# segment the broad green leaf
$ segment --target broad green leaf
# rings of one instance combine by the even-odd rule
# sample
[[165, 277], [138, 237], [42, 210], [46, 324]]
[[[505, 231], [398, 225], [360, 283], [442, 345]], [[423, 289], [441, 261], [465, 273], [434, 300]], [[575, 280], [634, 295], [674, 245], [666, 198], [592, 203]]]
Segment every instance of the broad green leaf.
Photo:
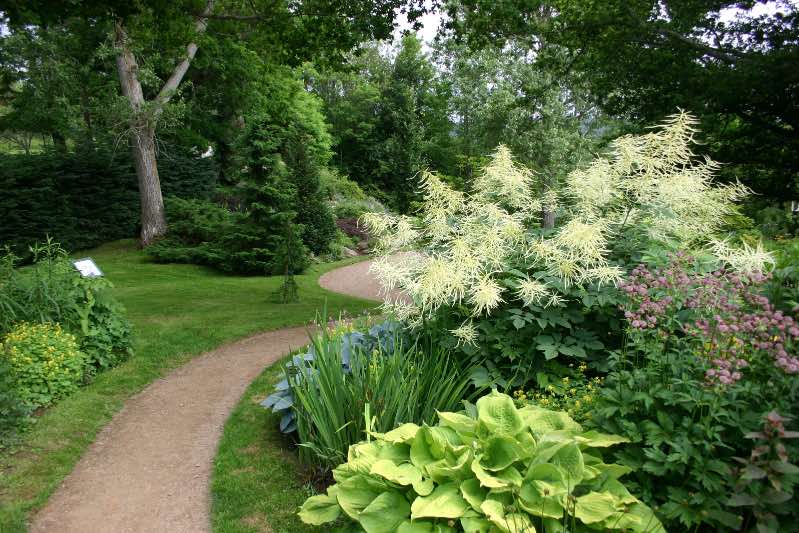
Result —
[[512, 399], [507, 395], [492, 391], [492, 393], [481, 398], [477, 401], [478, 419], [490, 434], [514, 436], [523, 429], [523, 422], [518, 412]]
[[544, 518], [543, 523], [544, 531], [547, 533], [565, 533], [566, 528], [560, 519], [552, 518]]
[[340, 516], [340, 509], [339, 504], [335, 496], [330, 494], [323, 494], [310, 497], [303, 504], [298, 514], [301, 520], [306, 524], [319, 525], [334, 521]]
[[597, 523], [611, 516], [617, 509], [618, 501], [611, 495], [607, 493], [590, 492], [583, 496], [577, 497], [574, 509], [574, 515], [584, 523], [589, 524]]
[[414, 491], [421, 496], [425, 496], [429, 495], [432, 491], [435, 485], [432, 479], [428, 478], [423, 478], [419, 482], [415, 482], [412, 486]]
[[518, 513], [506, 513], [506, 508], [501, 502], [490, 499], [483, 502], [481, 509], [488, 519], [501, 531], [505, 533], [535, 533], [535, 529], [530, 519], [526, 514]]
[[582, 446], [589, 447], [607, 447], [618, 444], [629, 442], [629, 439], [615, 435], [600, 433], [593, 430], [592, 431], [586, 432], [581, 435], [575, 436], [575, 440]]
[[458, 453], [450, 452], [446, 452], [446, 458], [427, 464], [425, 470], [434, 481], [440, 484], [452, 481], [460, 481], [471, 478], [472, 474], [470, 470], [470, 465], [473, 455], [470, 448], [464, 446], [459, 449]]
[[472, 478], [461, 483], [460, 488], [461, 493], [464, 498], [472, 507], [476, 511], [480, 512], [480, 507], [485, 499], [488, 491], [481, 486], [479, 480]]
[[613, 477], [606, 478], [597, 490], [600, 492], [606, 492], [610, 494], [623, 504], [632, 504], [638, 501], [627, 489], [622, 483]]
[[628, 531], [636, 533], [666, 533], [665, 529], [649, 507], [639, 502], [619, 511], [615, 511], [600, 524], [594, 524], [593, 527], [603, 526], [607, 529], [615, 529]]
[[392, 491], [382, 493], [376, 498], [359, 514], [358, 519], [359, 523], [367, 533], [394, 533], [401, 523], [409, 517], [410, 513], [410, 505], [403, 495], [397, 492]]
[[440, 425], [452, 428], [461, 435], [468, 436], [474, 435], [477, 424], [476, 420], [460, 413], [444, 412], [437, 412], [440, 421]]
[[431, 522], [427, 521], [416, 521], [406, 520], [400, 524], [395, 533], [434, 533], [435, 529], [435, 525]]
[[410, 458], [413, 465], [421, 469], [428, 464], [433, 462], [439, 459], [432, 454], [428, 440], [425, 436], [428, 427], [423, 427], [417, 434], [411, 445], [410, 454]]
[[422, 481], [422, 473], [418, 468], [411, 464], [406, 463], [398, 465], [389, 460], [378, 460], [372, 465], [371, 474], [378, 475], [392, 482], [402, 485], [410, 485]]
[[380, 438], [385, 441], [393, 443], [409, 443], [414, 439], [420, 427], [415, 424], [410, 423], [406, 423], [382, 435]]
[[559, 449], [552, 457], [550, 462], [555, 465], [560, 467], [563, 471], [566, 477], [567, 484], [571, 487], [575, 487], [582, 479], [583, 475], [584, 465], [581, 451], [576, 444], [570, 443]]
[[349, 478], [341, 482], [336, 485], [337, 489], [336, 497], [339, 504], [346, 514], [357, 521], [359, 513], [365, 509], [376, 497], [380, 495], [381, 491], [368, 481], [370, 480], [364, 476], [359, 474]]
[[411, 507], [411, 516], [412, 520], [419, 518], [460, 518], [469, 507], [468, 503], [461, 495], [457, 483], [448, 483], [436, 487], [430, 495], [426, 496], [420, 496], [415, 499]]
[[477, 517], [462, 517], [460, 520], [464, 533], [491, 533], [494, 528], [493, 527], [491, 522], [483, 518]]
[[489, 470], [496, 471], [503, 470], [518, 460], [522, 454], [521, 448], [514, 438], [501, 436], [491, 438], [486, 441], [484, 445], [484, 452], [480, 461], [483, 468]]
[[519, 493], [519, 504], [524, 510], [533, 515], [542, 517], [561, 518], [564, 514], [564, 508], [565, 496], [567, 491], [563, 488], [544, 481], [524, 483]]
[[552, 411], [531, 405], [528, 405], [518, 410], [518, 414], [522, 417], [525, 425], [528, 426], [536, 439], [540, 439], [544, 435], [556, 431], [564, 431], [570, 435], [575, 435], [582, 432], [582, 428], [564, 412]]
[[483, 487], [494, 489], [508, 489], [512, 487], [517, 487], [521, 486], [522, 478], [520, 473], [513, 466], [509, 467], [502, 471], [496, 473], [487, 471], [480, 466], [480, 455], [477, 455], [471, 465], [472, 471], [480, 482]]

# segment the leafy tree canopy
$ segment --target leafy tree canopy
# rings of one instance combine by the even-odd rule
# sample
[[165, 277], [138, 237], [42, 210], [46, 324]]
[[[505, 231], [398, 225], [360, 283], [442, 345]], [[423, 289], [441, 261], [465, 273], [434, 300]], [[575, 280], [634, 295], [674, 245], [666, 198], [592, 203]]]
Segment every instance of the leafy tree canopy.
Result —
[[712, 156], [730, 164], [723, 172], [730, 178], [739, 178], [760, 192], [779, 199], [795, 188], [799, 171], [799, 109], [797, 103], [799, 82], [799, 16], [795, 3], [781, 2], [686, 0], [501, 0], [460, 0], [447, 3], [451, 30], [474, 45], [503, 43], [508, 38], [559, 43], [572, 52], [572, 60], [567, 67], [587, 73], [592, 93], [605, 111], [643, 123], [659, 120], [679, 107], [699, 113]]

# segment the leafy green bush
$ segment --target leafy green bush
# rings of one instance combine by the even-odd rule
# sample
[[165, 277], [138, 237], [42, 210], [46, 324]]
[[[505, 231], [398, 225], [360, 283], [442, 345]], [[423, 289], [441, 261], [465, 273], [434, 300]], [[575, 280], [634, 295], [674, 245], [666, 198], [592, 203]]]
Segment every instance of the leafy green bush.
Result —
[[[623, 136], [613, 143], [608, 154], [570, 173], [562, 187], [553, 187], [515, 163], [508, 149], [500, 145], [491, 161], [475, 179], [471, 193], [455, 192], [433, 173], [422, 174], [422, 186], [427, 196], [418, 220], [372, 212], [361, 217], [375, 237], [381, 256], [372, 268], [387, 288], [402, 288], [412, 301], [390, 302], [386, 308], [401, 319], [452, 332], [450, 341], [464, 347], [463, 352], [488, 360], [485, 376], [505, 387], [524, 385], [531, 375], [585, 359], [594, 369], [604, 369], [604, 350], [621, 347], [623, 326], [618, 310], [620, 295], [613, 285], [645, 255], [672, 249], [723, 248], [724, 259], [742, 269], [761, 268], [769, 258], [759, 247], [735, 250], [714, 239], [739, 210], [735, 202], [749, 192], [739, 184], [723, 185], [712, 182], [717, 163], [697, 159], [692, 151], [695, 119], [681, 113], [669, 119], [659, 130], [640, 136]], [[389, 256], [410, 246], [422, 252], [393, 261]]]
[[322, 193], [329, 203], [334, 214], [337, 219], [348, 218], [356, 218], [365, 213], [386, 211], [385, 207], [376, 199], [366, 194], [357, 182], [353, 181], [334, 170], [324, 169], [320, 174], [320, 187]]
[[[739, 530], [743, 521], [738, 509], [725, 505], [733, 491], [731, 480], [736, 456], [746, 455], [752, 446], [746, 434], [759, 428], [764, 415], [772, 410], [791, 415], [799, 404], [799, 328], [795, 319], [775, 309], [760, 292], [768, 276], [758, 273], [740, 274], [719, 269], [715, 260], [708, 263], [677, 254], [661, 268], [638, 266], [621, 286], [626, 296], [625, 313], [629, 322], [626, 349], [610, 355], [610, 368], [592, 421], [598, 428], [623, 435], [633, 443], [615, 455], [617, 461], [636, 470], [635, 485], [643, 500], [654, 506], [670, 531], [703, 526], [717, 530]], [[785, 523], [796, 523], [796, 512]]]
[[[762, 430], [749, 433], [745, 436], [753, 441], [749, 457], [733, 457], [740, 465], [732, 471], [735, 481], [734, 491], [726, 505], [744, 509], [741, 531], [752, 531], [751, 524], [755, 522], [755, 530], [759, 532], [778, 532], [781, 527], [789, 527], [796, 524], [796, 514], [793, 503], [794, 488], [799, 482], [799, 466], [790, 462], [785, 440], [799, 438], [799, 432], [786, 430], [784, 423], [792, 418], [780, 416], [777, 412], [773, 411], [764, 417]], [[785, 515], [788, 519], [781, 520]]]
[[[140, 210], [135, 170], [127, 152], [100, 148], [96, 150], [82, 150], [75, 153], [48, 152], [30, 155], [4, 155], [0, 160], [0, 189], [3, 193], [0, 203], [3, 220], [0, 226], [0, 246], [9, 245], [25, 260], [29, 259], [28, 246], [51, 235], [57, 237], [64, 247], [71, 250], [86, 249], [108, 241], [136, 236], [138, 230]], [[216, 183], [217, 170], [212, 159], [202, 159], [177, 147], [168, 147], [159, 156], [159, 173], [164, 194], [193, 198], [210, 198]]]
[[18, 429], [23, 423], [30, 411], [30, 409], [22, 400], [17, 392], [8, 359], [4, 357], [0, 357], [0, 447], [10, 441], [16, 434]]
[[331, 467], [344, 460], [349, 446], [359, 441], [367, 425], [376, 430], [387, 431], [405, 422], [433, 422], [436, 410], [454, 409], [463, 398], [472, 397], [469, 391], [468, 368], [463, 369], [450, 354], [419, 339], [413, 340], [403, 339], [401, 332], [391, 331], [374, 343], [358, 343], [358, 336], [334, 334], [324, 330], [313, 341], [313, 355], [295, 358], [291, 366], [284, 369], [285, 381], [282, 386], [292, 392], [281, 402], [288, 403], [296, 415], [297, 437], [301, 445], [300, 454], [303, 460]]
[[22, 269], [16, 268], [17, 257], [9, 252], [0, 259], [0, 306], [5, 312], [0, 315], [0, 334], [8, 332], [19, 322], [44, 323], [59, 323], [78, 338], [81, 351], [87, 354], [86, 376], [91, 377], [98, 371], [114, 366], [127, 359], [132, 354], [132, 340], [131, 327], [125, 316], [125, 308], [111, 295], [112, 283], [104, 278], [82, 278], [66, 257], [66, 253], [58, 244], [49, 239], [46, 243], [30, 247], [33, 265]]
[[86, 355], [80, 351], [76, 337], [64, 331], [59, 324], [29, 324], [23, 322], [14, 327], [2, 340], [2, 357], [8, 361], [15, 391], [26, 406], [33, 408], [46, 406], [78, 389], [83, 379], [86, 365]]
[[586, 432], [565, 413], [528, 406], [518, 410], [509, 396], [493, 392], [461, 412], [438, 412], [438, 426], [406, 424], [386, 433], [367, 432], [367, 441], [350, 447], [347, 462], [334, 469], [335, 484], [325, 494], [310, 497], [298, 513], [304, 522], [317, 525], [332, 522], [343, 512], [368, 532], [459, 531], [493, 531], [518, 533], [536, 531], [571, 532], [597, 530], [665, 532], [653, 512], [630, 493], [619, 480], [629, 469], [620, 465], [605, 463], [599, 449], [623, 442], [625, 438], [593, 432]]
[[[266, 195], [280, 194], [276, 191], [258, 191], [259, 202], [254, 202], [244, 211], [232, 211], [211, 201], [170, 197], [166, 199], [167, 215], [171, 221], [167, 236], [146, 249], [147, 254], [159, 263], [185, 263], [205, 265], [230, 273], [250, 275], [283, 274], [280, 252], [285, 235], [284, 228], [286, 223], [290, 223], [291, 214], [274, 207]], [[302, 227], [294, 225], [296, 235], [292, 237], [292, 249], [300, 251], [293, 263], [295, 273], [301, 272], [308, 264], [307, 253], [298, 235], [302, 235]]]

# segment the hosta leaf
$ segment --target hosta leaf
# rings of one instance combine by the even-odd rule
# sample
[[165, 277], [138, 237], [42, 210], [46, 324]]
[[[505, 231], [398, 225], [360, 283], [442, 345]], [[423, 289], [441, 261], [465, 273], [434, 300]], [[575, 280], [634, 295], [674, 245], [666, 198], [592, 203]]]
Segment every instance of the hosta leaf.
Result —
[[477, 424], [476, 420], [460, 413], [442, 412], [437, 412], [440, 421], [440, 425], [452, 428], [461, 435], [470, 436], [474, 435]]
[[491, 533], [494, 529], [492, 523], [484, 518], [476, 517], [462, 517], [460, 520], [464, 533]]
[[384, 434], [380, 437], [382, 440], [393, 443], [407, 443], [412, 441], [420, 428], [416, 424], [406, 423]]
[[409, 517], [410, 513], [410, 505], [403, 495], [397, 492], [383, 492], [376, 498], [359, 514], [358, 519], [359, 523], [367, 533], [394, 533], [401, 523]]
[[357, 521], [359, 513], [365, 509], [373, 500], [379, 496], [381, 492], [363, 475], [356, 475], [336, 484], [337, 490], [336, 497], [339, 504], [346, 514]]
[[426, 496], [420, 496], [415, 499], [411, 507], [411, 516], [412, 520], [419, 518], [460, 518], [469, 507], [468, 503], [461, 495], [457, 484], [453, 483], [448, 483], [436, 487], [430, 495]]
[[493, 391], [491, 394], [484, 396], [477, 401], [478, 419], [490, 434], [513, 436], [521, 431], [523, 427], [523, 422], [517, 410], [513, 401], [509, 396]]
[[577, 497], [574, 509], [574, 515], [583, 522], [587, 524], [592, 524], [604, 520], [613, 514], [617, 510], [616, 507], [618, 502], [612, 495], [607, 493], [590, 492], [583, 496]]
[[526, 514], [518, 513], [505, 513], [505, 507], [501, 502], [489, 499], [483, 502], [481, 509], [488, 519], [501, 531], [505, 533], [535, 533], [535, 529], [530, 519]]
[[569, 435], [578, 434], [582, 432], [582, 427], [572, 419], [566, 413], [557, 411], [552, 411], [531, 405], [528, 405], [518, 410], [518, 413], [530, 429], [536, 439], [540, 439], [545, 434], [557, 431], [563, 431]]
[[507, 437], [494, 437], [486, 441], [484, 445], [484, 453], [480, 461], [483, 468], [488, 470], [497, 471], [505, 469], [519, 459], [522, 454], [522, 451], [518, 443], [513, 438]]
[[551, 458], [551, 463], [561, 468], [565, 474], [567, 482], [570, 487], [575, 487], [582, 479], [583, 475], [584, 465], [581, 451], [576, 444], [570, 443], [559, 449]]
[[340, 516], [340, 507], [335, 496], [330, 494], [323, 494], [310, 497], [303, 504], [298, 514], [301, 520], [306, 524], [319, 525], [334, 521]]
[[398, 465], [389, 460], [378, 460], [371, 466], [371, 474], [378, 475], [392, 482], [402, 485], [410, 485], [422, 481], [422, 472], [415, 466], [407, 463]]
[[461, 493], [464, 498], [472, 507], [476, 511], [480, 512], [480, 507], [485, 499], [488, 492], [485, 488], [481, 487], [479, 480], [472, 478], [461, 482], [460, 489]]
[[445, 483], [451, 481], [461, 481], [471, 477], [470, 464], [472, 460], [472, 449], [465, 447], [461, 447], [460, 453], [448, 453], [446, 458], [427, 464], [425, 470], [432, 479], [438, 483]]
[[406, 520], [400, 524], [395, 533], [433, 533], [436, 531], [434, 523], [427, 521], [416, 521]]
[[581, 446], [590, 447], [608, 447], [617, 444], [629, 442], [629, 439], [620, 436], [600, 433], [592, 430], [575, 437], [575, 439]]
[[480, 455], [477, 455], [471, 465], [472, 471], [480, 482], [481, 486], [494, 489], [507, 489], [511, 487], [516, 487], [521, 486], [522, 480], [522, 476], [513, 466], [509, 467], [502, 471], [496, 473], [487, 471], [480, 466]]
[[428, 478], [424, 478], [418, 482], [413, 483], [412, 487], [417, 494], [421, 496], [425, 496], [429, 495], [432, 491], [435, 485], [432, 479]]

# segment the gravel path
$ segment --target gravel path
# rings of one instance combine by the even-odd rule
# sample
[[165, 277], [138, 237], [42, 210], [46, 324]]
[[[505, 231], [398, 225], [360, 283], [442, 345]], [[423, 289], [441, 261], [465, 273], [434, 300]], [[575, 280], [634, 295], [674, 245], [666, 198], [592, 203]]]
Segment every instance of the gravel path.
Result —
[[[210, 531], [210, 479], [212, 463], [225, 421], [248, 385], [268, 366], [290, 351], [307, 343], [307, 328], [297, 327], [267, 332], [224, 346], [195, 358], [187, 364], [153, 383], [131, 399], [102, 431], [69, 475], [30, 524], [30, 532], [75, 533], [202, 533]], [[370, 299], [380, 299], [376, 281], [368, 274], [368, 261], [331, 271], [320, 278], [320, 285], [331, 290]]]

